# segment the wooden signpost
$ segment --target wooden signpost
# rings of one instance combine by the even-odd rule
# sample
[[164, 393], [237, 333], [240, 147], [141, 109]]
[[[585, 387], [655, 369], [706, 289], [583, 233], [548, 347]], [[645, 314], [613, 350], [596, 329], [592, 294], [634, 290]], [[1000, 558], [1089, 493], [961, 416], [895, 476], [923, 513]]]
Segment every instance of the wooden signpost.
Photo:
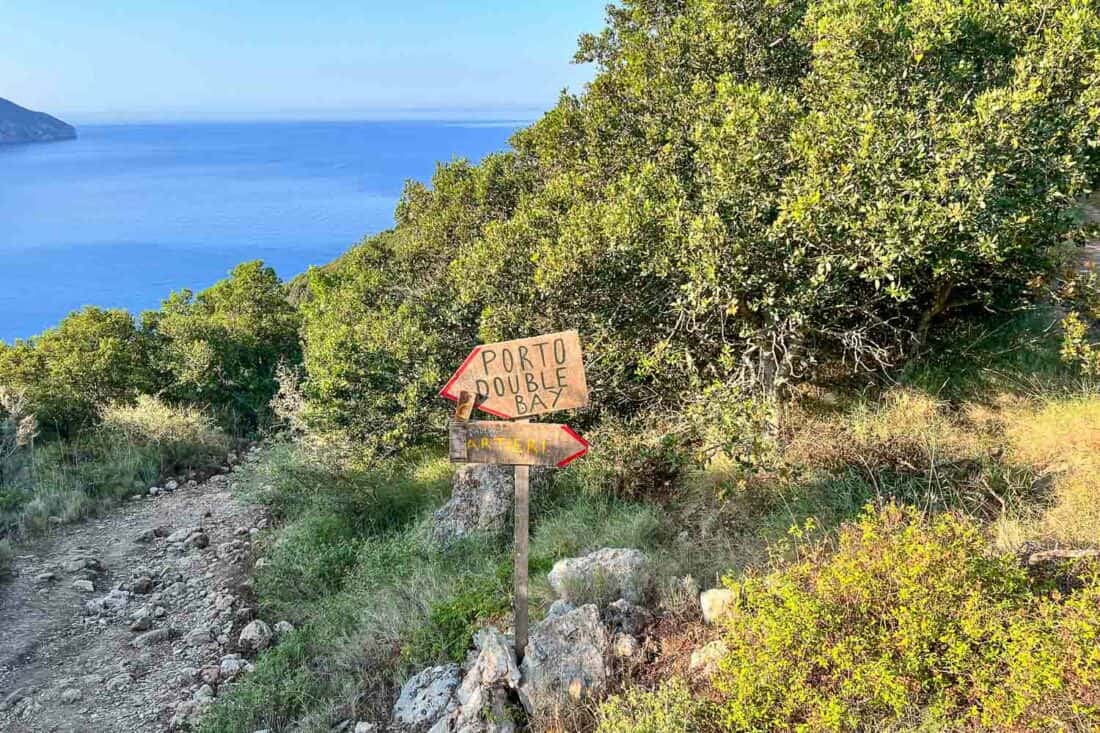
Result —
[[504, 419], [512, 419], [587, 406], [588, 393], [579, 338], [577, 331], [567, 331], [543, 336], [475, 346], [439, 394], [456, 402], [461, 392], [465, 391], [477, 396], [476, 407], [487, 414]]
[[[451, 461], [513, 465], [515, 493], [514, 539], [515, 579], [514, 635], [517, 659], [522, 659], [528, 639], [529, 466], [554, 466], [562, 468], [588, 452], [589, 443], [567, 425], [529, 422], [531, 416], [588, 405], [588, 392], [579, 337], [575, 330], [536, 337], [476, 346], [439, 394], [458, 403], [449, 431]], [[513, 421], [470, 421], [469, 417], [475, 407], [491, 415]]]
[[450, 427], [450, 457], [453, 462], [489, 463], [534, 466], [554, 466], [562, 468], [588, 451], [588, 442], [566, 425], [545, 423], [489, 421], [454, 421]]

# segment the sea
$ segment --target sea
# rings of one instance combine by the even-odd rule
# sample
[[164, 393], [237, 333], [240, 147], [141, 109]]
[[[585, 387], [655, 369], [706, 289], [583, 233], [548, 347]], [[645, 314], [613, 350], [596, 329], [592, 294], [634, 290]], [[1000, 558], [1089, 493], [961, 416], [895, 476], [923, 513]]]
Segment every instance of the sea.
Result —
[[75, 141], [0, 146], [0, 339], [8, 343], [40, 333], [83, 305], [124, 308], [134, 313], [157, 307], [171, 291], [187, 288], [198, 292], [214, 283], [240, 262], [261, 259], [286, 279], [330, 261], [366, 236], [393, 226], [393, 211], [407, 179], [428, 182], [437, 164], [461, 157], [475, 161], [506, 146], [510, 134], [527, 123], [520, 121], [452, 122], [288, 122], [85, 125]]

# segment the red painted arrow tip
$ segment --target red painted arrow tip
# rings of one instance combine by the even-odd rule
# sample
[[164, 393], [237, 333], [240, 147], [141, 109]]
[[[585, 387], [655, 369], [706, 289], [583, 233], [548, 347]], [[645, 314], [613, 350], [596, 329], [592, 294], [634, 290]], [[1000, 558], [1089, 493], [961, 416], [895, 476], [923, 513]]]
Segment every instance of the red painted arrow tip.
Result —
[[440, 391], [439, 395], [446, 399], [457, 402], [458, 400], [458, 395], [454, 394], [450, 391], [455, 382], [457, 381], [481, 348], [480, 345], [474, 347], [466, 358], [450, 379]]
[[560, 461], [555, 465], [559, 468], [563, 468], [574, 460], [583, 456], [588, 452], [590, 445], [583, 437], [567, 425], [561, 425], [562, 429], [568, 433], [571, 437], [581, 444], [581, 449]]

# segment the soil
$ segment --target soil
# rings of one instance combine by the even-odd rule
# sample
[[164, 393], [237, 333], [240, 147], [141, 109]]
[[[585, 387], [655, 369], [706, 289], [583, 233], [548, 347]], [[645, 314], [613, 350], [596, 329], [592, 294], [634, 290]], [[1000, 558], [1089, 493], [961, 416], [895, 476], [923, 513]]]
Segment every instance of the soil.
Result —
[[237, 647], [241, 631], [253, 618], [251, 582], [252, 539], [268, 523], [262, 508], [239, 501], [232, 491], [232, 474], [218, 474], [202, 482], [191, 481], [156, 496], [139, 497], [89, 521], [53, 529], [50, 535], [16, 549], [15, 576], [0, 583], [0, 730], [12, 733], [97, 733], [185, 729], [236, 674], [246, 674], [248, 654]]

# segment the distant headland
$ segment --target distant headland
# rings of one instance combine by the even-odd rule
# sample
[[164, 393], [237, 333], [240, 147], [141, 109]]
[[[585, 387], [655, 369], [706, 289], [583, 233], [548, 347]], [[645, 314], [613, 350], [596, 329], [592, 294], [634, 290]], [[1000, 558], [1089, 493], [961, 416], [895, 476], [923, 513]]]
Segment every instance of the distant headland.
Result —
[[77, 135], [75, 127], [47, 114], [26, 109], [8, 100], [0, 98], [0, 144], [42, 142], [75, 139]]

